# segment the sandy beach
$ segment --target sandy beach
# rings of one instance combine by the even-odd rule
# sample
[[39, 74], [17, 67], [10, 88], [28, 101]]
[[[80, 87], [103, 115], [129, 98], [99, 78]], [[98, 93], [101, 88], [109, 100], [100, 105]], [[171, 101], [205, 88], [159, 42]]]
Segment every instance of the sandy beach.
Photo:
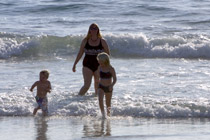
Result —
[[0, 117], [0, 140], [9, 140], [13, 139], [20, 140], [68, 140], [93, 139], [102, 139], [121, 140], [125, 139], [134, 140], [141, 140], [139, 139], [148, 140], [199, 140], [197, 139], [207, 140], [210, 135], [209, 131], [210, 127], [210, 119], [161, 119], [131, 118], [115, 117], [108, 119], [103, 120], [103, 119], [92, 117], [60, 117], [56, 116], [50, 117], [43, 117], [39, 116], [37, 117]]

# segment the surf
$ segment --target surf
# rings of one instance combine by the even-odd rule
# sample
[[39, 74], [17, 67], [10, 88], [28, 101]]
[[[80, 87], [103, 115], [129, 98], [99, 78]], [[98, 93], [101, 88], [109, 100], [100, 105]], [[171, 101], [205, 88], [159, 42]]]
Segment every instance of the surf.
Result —
[[[191, 34], [179, 35], [166, 36], [154, 37], [149, 37], [141, 33], [139, 34], [109, 34], [103, 35], [109, 45], [112, 57], [117, 58], [122, 58], [126, 59], [133, 58], [175, 58], [198, 59], [210, 59], [210, 54], [208, 53], [210, 50], [210, 36], [206, 35]], [[0, 59], [9, 59], [13, 58], [24, 59], [42, 59], [47, 58], [56, 59], [60, 57], [63, 58], [75, 57], [79, 49], [81, 42], [85, 35], [71, 35], [62, 37], [58, 36], [47, 35], [29, 36], [20, 34], [0, 33]]]

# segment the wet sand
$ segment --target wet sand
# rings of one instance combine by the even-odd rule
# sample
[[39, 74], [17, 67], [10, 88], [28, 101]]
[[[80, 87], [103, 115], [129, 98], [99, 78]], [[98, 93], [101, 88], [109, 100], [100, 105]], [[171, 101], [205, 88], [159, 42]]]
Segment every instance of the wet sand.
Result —
[[170, 119], [138, 118], [133, 118], [115, 117], [108, 119], [103, 119], [95, 117], [57, 117], [59, 116], [45, 117], [38, 116], [36, 117], [0, 117], [0, 140], [12, 140], [10, 139], [20, 140], [67, 140], [94, 139], [109, 139], [114, 140], [119, 139], [140, 140], [138, 139], [155, 140], [175, 140], [179, 139], [188, 140], [195, 140], [200, 139], [205, 140], [209, 139], [210, 135], [209, 129], [210, 129], [210, 119]]

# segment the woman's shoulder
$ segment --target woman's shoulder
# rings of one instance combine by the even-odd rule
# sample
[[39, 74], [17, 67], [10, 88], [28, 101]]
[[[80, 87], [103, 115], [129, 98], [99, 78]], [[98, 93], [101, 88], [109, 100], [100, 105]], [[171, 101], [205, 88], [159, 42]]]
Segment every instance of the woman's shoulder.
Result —
[[85, 38], [81, 41], [84, 43], [85, 43], [89, 40], [86, 38]]
[[101, 42], [104, 43], [106, 43], [106, 40], [103, 38], [101, 38]]
[[108, 44], [107, 43], [105, 39], [103, 38], [101, 38], [101, 43], [105, 50], [105, 52], [109, 54]]
[[85, 46], [87, 42], [87, 38], [84, 38], [82, 41], [81, 46], [84, 47]]

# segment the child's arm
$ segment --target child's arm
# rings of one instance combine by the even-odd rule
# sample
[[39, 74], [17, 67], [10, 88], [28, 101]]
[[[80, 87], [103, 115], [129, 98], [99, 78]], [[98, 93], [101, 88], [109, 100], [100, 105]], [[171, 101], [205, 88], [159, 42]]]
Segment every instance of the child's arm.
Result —
[[116, 73], [114, 68], [112, 68], [111, 71], [110, 71], [113, 77], [113, 81], [111, 85], [113, 87], [117, 81]]
[[47, 91], [48, 92], [50, 93], [52, 88], [51, 89], [51, 84], [49, 80], [49, 83]]
[[31, 86], [30, 91], [33, 92], [34, 87], [36, 87], [38, 83], [39, 82], [36, 82]]

